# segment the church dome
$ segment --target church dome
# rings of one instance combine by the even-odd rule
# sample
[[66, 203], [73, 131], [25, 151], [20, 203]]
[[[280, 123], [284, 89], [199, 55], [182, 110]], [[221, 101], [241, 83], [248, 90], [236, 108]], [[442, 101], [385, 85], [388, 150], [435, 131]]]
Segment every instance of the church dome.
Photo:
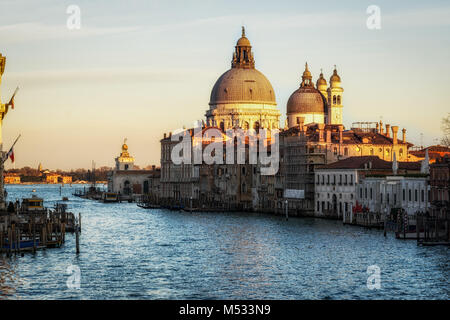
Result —
[[287, 103], [287, 113], [319, 113], [326, 114], [327, 112], [325, 99], [321, 93], [318, 90], [311, 86], [304, 86], [296, 90], [290, 97]]
[[305, 66], [305, 70], [302, 76], [302, 81], [299, 89], [295, 90], [290, 97], [287, 104], [287, 114], [297, 113], [301, 113], [305, 114], [310, 113], [314, 113], [327, 114], [327, 108], [326, 101], [323, 95], [315, 88], [312, 82], [312, 77], [310, 72], [308, 69], [308, 65], [306, 62]]
[[245, 30], [243, 26], [241, 38], [238, 41], [233, 54], [231, 69], [220, 76], [213, 87], [210, 98], [209, 105], [226, 104], [263, 104], [276, 105], [274, 90], [268, 79], [259, 71], [255, 67], [255, 63], [250, 42], [245, 35]]
[[272, 86], [268, 79], [259, 71], [255, 69], [236, 68], [232, 68], [219, 77], [212, 90], [209, 105], [237, 103], [264, 104], [276, 105], [275, 94]]

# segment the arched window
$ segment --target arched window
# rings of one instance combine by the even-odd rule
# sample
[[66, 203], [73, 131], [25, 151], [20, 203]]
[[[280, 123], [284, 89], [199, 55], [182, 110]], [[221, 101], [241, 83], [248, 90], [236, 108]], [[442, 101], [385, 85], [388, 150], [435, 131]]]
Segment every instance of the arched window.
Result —
[[341, 103], [341, 96], [337, 96], [337, 104], [340, 105]]
[[348, 148], [346, 148], [348, 147], [344, 148], [344, 155], [347, 156], [348, 154]]
[[336, 96], [333, 96], [333, 104], [336, 104]]
[[220, 123], [220, 128], [223, 132], [225, 130], [224, 127], [224, 123], [222, 120]]

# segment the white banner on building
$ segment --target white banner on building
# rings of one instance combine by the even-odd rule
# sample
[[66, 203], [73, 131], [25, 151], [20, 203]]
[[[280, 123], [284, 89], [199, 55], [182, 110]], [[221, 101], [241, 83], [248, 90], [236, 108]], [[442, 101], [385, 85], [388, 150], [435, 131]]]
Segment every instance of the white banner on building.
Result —
[[305, 197], [304, 194], [304, 190], [294, 189], [285, 189], [284, 194], [284, 198], [302, 199], [306, 198]]

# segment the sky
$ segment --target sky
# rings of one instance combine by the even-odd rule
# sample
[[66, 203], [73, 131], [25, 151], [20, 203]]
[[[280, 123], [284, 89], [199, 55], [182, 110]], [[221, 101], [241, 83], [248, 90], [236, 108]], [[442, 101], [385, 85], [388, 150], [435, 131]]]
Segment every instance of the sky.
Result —
[[[315, 82], [322, 68], [327, 81], [336, 65], [342, 80], [344, 113], [344, 125], [348, 130], [355, 121], [380, 121], [407, 129], [407, 140], [417, 145], [435, 145], [442, 136], [439, 122], [450, 110], [447, 87], [450, 82], [450, 3], [446, 1], [347, 1], [272, 1], [258, 0], [234, 1], [180, 0], [176, 1], [100, 0], [0, 0], [0, 52], [8, 58], [0, 89], [1, 102], [6, 103], [16, 87], [21, 87], [15, 99], [15, 109], [9, 111], [3, 123], [3, 149], [7, 151], [17, 136], [22, 135], [14, 149], [17, 168], [24, 166], [37, 167], [39, 163], [50, 169], [90, 168], [93, 160], [97, 166], [112, 166], [125, 137], [131, 153], [141, 167], [160, 163], [160, 140], [165, 132], [173, 131], [184, 126], [189, 127], [198, 119], [204, 119], [212, 87], [219, 76], [230, 68], [234, 47], [244, 25], [253, 49], [257, 69], [264, 73], [274, 88], [283, 127], [288, 97], [298, 88], [306, 61]], [[80, 7], [81, 29], [67, 29], [67, 9], [71, 4]], [[370, 15], [366, 10], [371, 4], [380, 7], [380, 29], [368, 29], [366, 22]], [[5, 166], [12, 168], [9, 160]]]

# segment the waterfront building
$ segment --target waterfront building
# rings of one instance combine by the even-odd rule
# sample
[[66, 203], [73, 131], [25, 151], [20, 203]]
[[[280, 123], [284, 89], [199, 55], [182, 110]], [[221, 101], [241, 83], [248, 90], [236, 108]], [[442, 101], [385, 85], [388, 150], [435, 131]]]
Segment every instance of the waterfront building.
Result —
[[[380, 191], [386, 184], [379, 182], [386, 177], [393, 176], [393, 162], [383, 160], [376, 156], [364, 156], [360, 157], [351, 157], [329, 164], [323, 166], [315, 170], [315, 216], [337, 218], [346, 218], [343, 222], [351, 222], [353, 209], [358, 204], [366, 207], [373, 212], [380, 212], [376, 206], [383, 195], [380, 196]], [[420, 174], [422, 162], [398, 162], [397, 174], [392, 178], [388, 178], [390, 182], [388, 184], [392, 186], [392, 181], [402, 181], [403, 184], [408, 184], [410, 181], [404, 178], [414, 174], [414, 179], [419, 175], [420, 184], [426, 182], [425, 176]], [[385, 204], [399, 205], [400, 206], [405, 205], [409, 208], [413, 207], [415, 203], [406, 199], [401, 201], [397, 201], [397, 194], [391, 192], [386, 194]], [[373, 177], [372, 181], [369, 177]], [[422, 190], [419, 186], [415, 186]]]
[[346, 130], [343, 124], [343, 91], [342, 82], [335, 66], [329, 88], [322, 72], [316, 83], [317, 89], [314, 85], [312, 76], [306, 63], [299, 89], [293, 92], [287, 103], [287, 120], [285, 128], [280, 134], [280, 164], [279, 179], [282, 183], [284, 191], [291, 190], [295, 194], [301, 194], [301, 197], [279, 199], [278, 207], [287, 202], [290, 214], [311, 216], [316, 212], [314, 200], [315, 194], [314, 173], [317, 168], [350, 157], [376, 156], [385, 161], [392, 161], [395, 152], [398, 161], [418, 161], [418, 158], [410, 154], [409, 150], [413, 145], [406, 140], [406, 129], [402, 129], [402, 137], [398, 136], [399, 127], [388, 124], [384, 128], [382, 122], [355, 122], [350, 130]]
[[[171, 160], [172, 149], [179, 141], [172, 141], [172, 133], [168, 133], [161, 141], [161, 198], [167, 201], [175, 200], [175, 202], [187, 204], [192, 203], [198, 206], [210, 205], [216, 207], [220, 206], [230, 208], [256, 209], [262, 206], [262, 201], [268, 203], [270, 197], [266, 193], [266, 188], [272, 192], [271, 183], [266, 184], [270, 177], [258, 177], [258, 164], [227, 164], [203, 164], [186, 163], [176, 164]], [[237, 42], [231, 64], [231, 69], [226, 72], [216, 81], [211, 92], [209, 108], [206, 112], [206, 122], [201, 123], [202, 136], [210, 129], [214, 128], [222, 132], [223, 140], [226, 140], [225, 130], [239, 128], [245, 130], [253, 129], [257, 132], [261, 129], [273, 130], [279, 128], [279, 121], [280, 113], [277, 107], [273, 88], [269, 81], [261, 72], [256, 69], [250, 42], [246, 36], [243, 28], [241, 37]], [[184, 131], [192, 137], [192, 146], [196, 144], [193, 129]], [[202, 143], [202, 152], [209, 143]], [[264, 184], [261, 188], [257, 188], [259, 184]]]
[[431, 212], [432, 216], [440, 218], [450, 219], [450, 156], [446, 156], [439, 159], [434, 163], [430, 165], [430, 190]]
[[[392, 164], [392, 171], [384, 173], [369, 173], [364, 175], [364, 178], [359, 180], [357, 188], [356, 199], [359, 205], [371, 212], [382, 214], [390, 214], [395, 209], [401, 209], [408, 214], [409, 221], [415, 220], [417, 213], [424, 214], [429, 211], [429, 188], [428, 184], [429, 174], [429, 168], [428, 159], [421, 162], [410, 163], [397, 163], [395, 160]], [[401, 167], [406, 170], [400, 172]]]
[[60, 178], [62, 183], [64, 184], [68, 184], [72, 183], [72, 176], [61, 176]]
[[16, 173], [5, 173], [4, 176], [4, 183], [7, 184], [19, 184], [21, 183], [21, 179], [19, 175]]
[[[194, 156], [192, 152], [190, 163], [184, 163], [176, 164], [171, 158], [173, 148], [178, 142], [172, 140], [172, 133], [161, 139], [161, 198], [162, 202], [181, 204], [187, 206], [204, 207], [228, 209], [259, 210], [263, 202], [267, 203], [273, 200], [269, 196], [273, 189], [270, 182], [273, 176], [260, 176], [260, 163], [250, 164], [248, 160], [249, 141], [244, 142], [246, 160], [244, 164], [233, 163], [213, 164], [207, 164], [203, 162], [198, 164], [194, 163]], [[203, 138], [200, 143], [194, 135], [194, 129], [185, 130], [182, 135], [190, 135], [192, 149], [196, 144], [201, 144], [201, 152], [214, 141], [208, 138], [209, 129], [214, 129], [222, 134], [223, 148], [223, 154], [226, 155], [226, 135], [219, 127], [204, 127], [200, 131]], [[234, 159], [237, 159], [237, 145], [235, 140], [233, 147]], [[262, 192], [261, 201], [258, 196]], [[271, 203], [268, 207], [274, 207]]]
[[[349, 157], [374, 156], [386, 161], [393, 161], [393, 153], [397, 155], [398, 162], [417, 161], [417, 158], [409, 153], [412, 144], [406, 141], [406, 129], [402, 129], [402, 137], [398, 136], [399, 127], [386, 124], [385, 129], [382, 122], [355, 123], [350, 130], [345, 129], [343, 122], [343, 93], [342, 80], [335, 67], [328, 84], [322, 72], [315, 85], [309, 68], [306, 63], [299, 88], [293, 92], [287, 103], [286, 123], [279, 136], [279, 145], [280, 163], [278, 174], [271, 176], [262, 176], [259, 172], [258, 164], [248, 166], [207, 164], [174, 164], [171, 159], [171, 151], [178, 141], [172, 141], [172, 133], [165, 134], [161, 142], [161, 197], [168, 200], [172, 199], [179, 202], [218, 203], [222, 202], [239, 207], [251, 207], [255, 210], [266, 210], [279, 212], [287, 207], [291, 215], [315, 215], [315, 196], [314, 173], [317, 168]], [[205, 122], [201, 124], [202, 132], [212, 127], [221, 130], [222, 134], [228, 129], [241, 128], [258, 130], [262, 128], [270, 130], [279, 128], [279, 114], [272, 85], [264, 75], [255, 69], [255, 63], [250, 43], [243, 30], [242, 36], [237, 42], [230, 69], [219, 78], [213, 87]], [[234, 177], [233, 172], [252, 172], [247, 181], [243, 174]], [[184, 131], [193, 137], [193, 129]]]
[[56, 173], [49, 173], [45, 175], [45, 182], [49, 184], [57, 184], [59, 181], [60, 175]]
[[115, 167], [108, 175], [108, 192], [113, 192], [121, 194], [124, 199], [135, 200], [136, 197], [145, 194], [150, 194], [150, 191], [159, 192], [159, 183], [155, 183], [155, 177], [159, 175], [155, 172], [157, 171], [155, 167], [151, 170], [144, 170], [136, 169], [134, 163], [135, 159], [130, 154], [128, 150], [128, 145], [124, 142], [122, 145], [122, 150], [119, 156], [115, 158]]

